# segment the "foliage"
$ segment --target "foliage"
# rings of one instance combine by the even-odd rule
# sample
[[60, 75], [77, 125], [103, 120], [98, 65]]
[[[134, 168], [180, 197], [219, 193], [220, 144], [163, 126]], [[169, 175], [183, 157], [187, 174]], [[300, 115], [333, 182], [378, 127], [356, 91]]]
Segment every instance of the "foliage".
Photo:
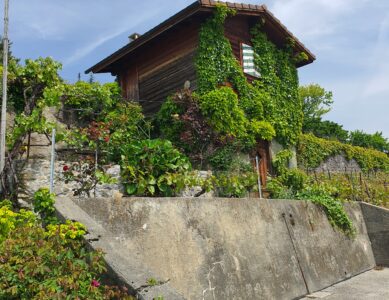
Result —
[[323, 207], [327, 215], [329, 220], [332, 225], [337, 227], [341, 230], [347, 235], [352, 236], [355, 234], [355, 229], [352, 222], [345, 211], [341, 202], [333, 198], [329, 190], [331, 188], [324, 185], [316, 185], [315, 184], [306, 187], [303, 191], [297, 193], [297, 199], [304, 200], [308, 200]]
[[345, 211], [342, 204], [337, 196], [337, 190], [330, 185], [321, 183], [319, 184], [315, 182], [302, 171], [297, 169], [290, 170], [278, 177], [271, 179], [267, 187], [273, 198], [284, 199], [294, 199], [311, 201], [314, 203], [323, 207], [331, 224], [341, 230], [346, 234], [351, 236], [354, 234], [355, 230], [352, 222]]
[[98, 152], [99, 158], [97, 159], [107, 162], [120, 162], [121, 149], [124, 144], [136, 140], [144, 139], [149, 137], [150, 124], [146, 122], [142, 113], [141, 107], [137, 104], [129, 102], [116, 104], [111, 110], [108, 110], [96, 117], [96, 120], [90, 122], [87, 126], [70, 130], [66, 134], [64, 141], [71, 147], [76, 150], [83, 150], [87, 149]]
[[241, 148], [239, 144], [233, 143], [229, 143], [222, 147], [217, 150], [210, 156], [208, 161], [214, 171], [233, 171], [237, 172], [237, 171], [241, 172], [252, 171], [252, 166], [243, 159], [239, 153]]
[[219, 133], [226, 135], [231, 135], [237, 137], [241, 137], [246, 134], [247, 120], [245, 117], [244, 111], [239, 107], [238, 98], [231, 88], [227, 87], [222, 87], [203, 94], [199, 99], [201, 112], [208, 120], [213, 129]]
[[11, 150], [28, 132], [49, 133], [55, 124], [48, 122], [43, 115], [44, 107], [56, 105], [59, 99], [58, 95], [55, 91], [60, 89], [61, 81], [58, 75], [61, 65], [50, 58], [40, 58], [36, 60], [26, 60], [24, 66], [15, 63], [10, 66], [10, 71], [12, 74], [10, 77], [9, 88], [10, 100], [15, 107], [16, 114], [15, 119], [15, 123], [12, 131], [7, 135], [7, 142]]
[[107, 143], [107, 139], [103, 145], [100, 145], [103, 150], [107, 152], [108, 160], [118, 163], [120, 159], [123, 145], [132, 141], [146, 139], [150, 138], [150, 132], [151, 126], [149, 122], [145, 120], [141, 107], [139, 104], [132, 102], [125, 102], [123, 103], [118, 103], [112, 110], [108, 111], [104, 118], [103, 122], [110, 125], [109, 126], [110, 135]]
[[292, 157], [293, 153], [288, 149], [284, 149], [277, 153], [277, 155], [273, 158], [272, 162], [273, 168], [274, 166], [275, 172], [279, 175], [281, 175], [287, 172], [288, 168], [288, 165], [289, 161]]
[[343, 129], [343, 126], [335, 122], [326, 120], [324, 121], [319, 118], [314, 118], [310, 119], [304, 119], [303, 130], [304, 133], [311, 133], [318, 137], [333, 140], [337, 140], [344, 143], [348, 142], [349, 134], [348, 130]]
[[186, 186], [186, 180], [185, 175], [191, 168], [189, 160], [176, 149], [175, 149], [170, 141], [155, 139], [157, 140], [146, 140], [134, 142], [127, 145], [124, 150], [122, 160], [122, 174], [123, 182], [126, 186], [126, 190], [129, 195], [152, 195], [173, 196]]
[[26, 115], [29, 115], [35, 107], [38, 100], [43, 101], [43, 99], [47, 102], [54, 102], [59, 99], [53, 99], [54, 93], [46, 93], [50, 90], [58, 88], [61, 84], [61, 80], [57, 72], [62, 68], [61, 64], [50, 58], [39, 58], [35, 60], [27, 59], [23, 66], [16, 61], [12, 61], [9, 67], [9, 81], [8, 85], [9, 93], [9, 103], [14, 109], [16, 113], [20, 113], [24, 111]]
[[34, 211], [40, 215], [42, 220], [46, 224], [54, 224], [58, 223], [58, 221], [55, 215], [55, 210], [54, 206], [55, 200], [55, 195], [51, 193], [50, 192], [48, 188], [40, 188], [39, 190], [34, 193], [33, 200]]
[[[247, 120], [246, 125], [246, 133], [249, 126], [253, 128], [251, 134], [246, 134], [252, 145], [255, 138], [272, 139], [275, 135], [279, 141], [287, 145], [295, 143], [301, 130], [302, 120], [302, 104], [297, 94], [298, 84], [296, 65], [296, 58], [292, 52], [291, 47], [287, 45], [284, 49], [279, 49], [267, 39], [266, 34], [261, 31], [260, 26], [256, 26], [252, 31], [252, 41], [256, 55], [255, 62], [261, 73], [261, 77], [252, 84], [248, 82], [240, 64], [234, 55], [229, 41], [224, 35], [224, 23], [227, 16], [235, 13], [224, 5], [219, 5], [214, 17], [204, 23], [200, 32], [200, 41], [196, 64], [198, 83], [198, 91], [201, 99], [203, 95], [210, 93], [211, 97], [204, 98], [204, 102], [210, 101], [214, 103], [222, 97], [217, 95], [220, 86], [231, 85], [239, 100], [238, 105], [241, 109], [238, 114], [237, 123], [240, 125], [243, 118], [242, 111]], [[230, 126], [241, 134], [242, 126], [235, 126], [229, 122], [228, 116], [223, 127]], [[225, 106], [217, 109], [221, 111], [229, 106]], [[258, 123], [259, 121], [268, 123]]]
[[86, 233], [86, 227], [82, 224], [78, 222], [75, 222], [68, 220], [63, 224], [49, 224], [46, 228], [47, 231], [46, 234], [49, 237], [59, 236], [64, 242], [66, 242], [70, 240], [77, 240], [82, 238]]
[[73, 196], [81, 196], [85, 195], [89, 197], [91, 196], [91, 192], [100, 184], [112, 184], [116, 183], [116, 179], [112, 177], [104, 172], [103, 168], [96, 166], [96, 163], [92, 157], [86, 157], [86, 159], [80, 159], [79, 161], [73, 162], [63, 166], [63, 178], [65, 183], [73, 182], [77, 184], [73, 189]]
[[269, 96], [263, 102], [265, 120], [271, 123], [275, 130], [277, 140], [286, 146], [295, 144], [301, 131], [303, 119], [302, 108], [302, 102], [298, 95], [298, 77], [296, 65], [299, 59], [303, 59], [306, 57], [299, 55], [296, 57], [293, 52], [293, 41], [290, 41], [281, 49], [271, 42], [262, 30], [261, 24], [259, 24], [252, 29], [251, 33], [253, 37], [252, 42], [255, 54], [255, 65], [260, 71], [261, 77], [253, 83], [254, 87]]
[[0, 244], [0, 299], [127, 299], [131, 299], [124, 290], [113, 287], [107, 287], [102, 285], [99, 280], [100, 274], [106, 271], [102, 251], [92, 252], [87, 251], [80, 239], [81, 233], [74, 235], [71, 223], [69, 223], [68, 230], [63, 236], [58, 234], [54, 231], [47, 232], [38, 225], [29, 226], [21, 223], [12, 230], [12, 234]]
[[7, 239], [10, 233], [17, 227], [21, 225], [28, 227], [32, 226], [36, 224], [36, 220], [35, 215], [31, 212], [25, 210], [21, 210], [17, 212], [12, 211], [12, 202], [8, 201], [9, 200], [5, 200], [0, 202], [0, 244], [6, 239]]
[[217, 190], [219, 197], [238, 198], [247, 197], [249, 192], [258, 191], [257, 187], [257, 183], [258, 175], [254, 172], [249, 172], [238, 173], [230, 172], [226, 173], [224, 172], [220, 172], [216, 174], [215, 189]]
[[188, 156], [193, 163], [197, 164], [200, 168], [209, 163], [209, 158], [221, 148], [229, 144], [234, 143], [235, 138], [231, 135], [223, 135], [217, 132], [210, 126], [208, 121], [201, 111], [197, 94], [192, 94], [190, 90], [182, 90], [177, 93], [166, 101], [163, 105], [157, 116], [156, 122], [158, 126], [163, 138], [171, 140], [173, 144]]
[[97, 120], [100, 116], [100, 115], [112, 110], [121, 99], [120, 92], [120, 88], [117, 83], [111, 83], [101, 84], [97, 82], [89, 82], [79, 81], [74, 84], [65, 84], [61, 99], [66, 108], [77, 112], [79, 117], [86, 121]]
[[343, 201], [361, 201], [384, 207], [389, 208], [389, 173], [376, 173], [371, 172], [369, 173], [348, 173], [350, 174], [335, 173], [325, 174], [323, 173], [315, 175], [314, 182], [319, 185], [331, 186], [333, 190], [332, 196]]
[[344, 154], [348, 160], [355, 159], [364, 172], [382, 170], [380, 171], [389, 172], [389, 158], [387, 154], [376, 150], [359, 147], [341, 143], [337, 141], [331, 141], [318, 138], [311, 134], [301, 135], [297, 148], [299, 164], [302, 168], [312, 169], [317, 167], [329, 157], [339, 154]]
[[373, 134], [369, 134], [359, 130], [355, 130], [357, 131], [351, 131], [349, 135], [349, 140], [352, 145], [362, 147], [375, 149], [384, 152], [389, 153], [389, 141], [384, 136], [383, 138], [382, 132], [377, 132]]
[[332, 92], [326, 90], [317, 84], [310, 84], [305, 86], [300, 86], [298, 91], [299, 93], [300, 100], [303, 104], [304, 122], [309, 120], [316, 119], [321, 119], [322, 116], [327, 113], [332, 109], [330, 107], [333, 103], [333, 96]]

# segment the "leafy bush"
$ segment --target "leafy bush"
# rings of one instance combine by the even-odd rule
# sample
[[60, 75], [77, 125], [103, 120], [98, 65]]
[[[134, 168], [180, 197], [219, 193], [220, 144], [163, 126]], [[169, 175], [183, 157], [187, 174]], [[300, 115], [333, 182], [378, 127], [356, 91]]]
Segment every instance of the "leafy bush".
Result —
[[39, 225], [29, 226], [20, 224], [12, 230], [12, 235], [0, 244], [0, 299], [9, 300], [16, 299], [117, 299], [133, 299], [128, 296], [125, 290], [103, 286], [99, 280], [100, 275], [106, 270], [102, 252], [88, 252], [80, 239], [68, 239], [72, 234], [65, 233], [65, 238], [56, 234], [48, 234]]
[[304, 200], [308, 200], [323, 207], [327, 215], [329, 220], [332, 225], [337, 227], [341, 230], [346, 234], [351, 236], [355, 234], [355, 229], [350, 219], [345, 211], [341, 202], [333, 198], [331, 194], [325, 185], [311, 185], [313, 186], [308, 186], [302, 191], [297, 193], [297, 199]]
[[238, 198], [248, 197], [247, 196], [249, 192], [258, 191], [257, 185], [257, 181], [258, 175], [254, 172], [247, 172], [236, 174], [230, 172], [228, 173], [219, 173], [216, 175], [215, 188], [217, 191], [219, 197]]
[[12, 211], [12, 203], [6, 200], [0, 202], [0, 244], [6, 239], [7, 239], [11, 231], [12, 231], [17, 227], [21, 225], [28, 227], [35, 225], [37, 223], [34, 213], [24, 210], [20, 210], [17, 214], [17, 212]]
[[[87, 251], [82, 238], [86, 232], [85, 226], [80, 223], [67, 220], [64, 224], [48, 224], [46, 229], [41, 226], [32, 212], [23, 210], [16, 212], [12, 211], [11, 201], [1, 201], [0, 206], [0, 299], [8, 300], [19, 299], [131, 299], [126, 290], [115, 287], [103, 286], [99, 278], [106, 269], [101, 251]], [[38, 212], [44, 215], [51, 215], [54, 201], [53, 195], [49, 193], [47, 189], [40, 189], [35, 195], [34, 200]]]
[[281, 175], [287, 172], [288, 170], [288, 165], [289, 161], [292, 157], [292, 153], [289, 149], [285, 149], [281, 151], [273, 158], [272, 163], [273, 166], [275, 170], [278, 175]]
[[191, 168], [189, 160], [176, 149], [175, 149], [170, 141], [155, 139], [157, 140], [145, 140], [129, 144], [123, 148], [122, 163], [122, 173], [123, 183], [125, 184], [127, 193], [130, 195], [155, 196], [173, 196], [181, 190], [185, 188], [186, 180], [185, 176]]
[[117, 83], [111, 83], [101, 84], [97, 82], [90, 82], [79, 81], [74, 84], [68, 84], [64, 85], [63, 90], [62, 100], [66, 107], [77, 111], [80, 118], [84, 121], [88, 121], [97, 120], [104, 111], [111, 111], [121, 97], [120, 94], [120, 88]]
[[34, 193], [33, 200], [34, 212], [39, 213], [42, 219], [45, 224], [54, 224], [58, 223], [58, 221], [55, 215], [55, 210], [54, 206], [55, 200], [55, 195], [51, 193], [50, 192], [48, 188], [40, 188], [39, 190]]

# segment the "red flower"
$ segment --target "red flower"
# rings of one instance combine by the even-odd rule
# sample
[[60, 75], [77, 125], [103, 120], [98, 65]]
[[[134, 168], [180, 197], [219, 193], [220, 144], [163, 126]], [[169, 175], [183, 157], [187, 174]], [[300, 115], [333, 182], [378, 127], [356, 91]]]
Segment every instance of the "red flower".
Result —
[[93, 279], [91, 283], [92, 286], [95, 287], [99, 287], [100, 285], [99, 281], [98, 281], [94, 279]]
[[66, 172], [70, 169], [69, 168], [66, 164], [63, 168], [63, 171]]

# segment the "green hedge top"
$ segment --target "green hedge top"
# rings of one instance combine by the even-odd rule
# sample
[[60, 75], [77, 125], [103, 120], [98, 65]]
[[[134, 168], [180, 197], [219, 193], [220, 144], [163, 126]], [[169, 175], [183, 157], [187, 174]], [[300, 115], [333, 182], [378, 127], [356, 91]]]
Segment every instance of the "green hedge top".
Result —
[[348, 160], [355, 159], [361, 168], [363, 172], [374, 171], [380, 171], [389, 172], [389, 157], [386, 153], [371, 149], [354, 146], [336, 141], [329, 140], [318, 138], [311, 134], [306, 134], [300, 136], [297, 148], [298, 154], [299, 165], [304, 168], [316, 168], [329, 157], [337, 155], [344, 155]]

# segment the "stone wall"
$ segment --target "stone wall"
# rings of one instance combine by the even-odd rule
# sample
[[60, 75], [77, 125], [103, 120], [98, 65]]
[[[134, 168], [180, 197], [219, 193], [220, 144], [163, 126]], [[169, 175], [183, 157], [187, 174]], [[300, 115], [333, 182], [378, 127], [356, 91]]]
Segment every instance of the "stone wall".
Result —
[[[100, 199], [58, 199], [57, 207], [61, 211], [70, 205], [78, 208], [67, 209], [67, 217], [83, 222], [86, 214], [86, 222], [94, 222], [105, 229], [105, 233], [95, 233], [110, 244], [115, 243], [115, 251], [142, 269], [149, 270], [159, 282], [169, 282], [170, 287], [187, 299], [294, 299], [321, 289], [375, 267], [374, 257], [359, 204], [349, 204], [346, 208], [355, 225], [357, 233], [355, 238], [349, 238], [332, 227], [322, 209], [309, 202], [300, 201], [247, 199], [139, 198]], [[137, 286], [146, 281], [145, 276], [136, 269], [134, 274], [127, 274], [129, 286], [133, 282]], [[126, 267], [126, 263], [123, 259], [119, 270], [131, 270], [131, 266]], [[82, 212], [84, 216], [74, 215], [78, 212]], [[106, 242], [97, 245], [104, 246]]]
[[326, 172], [335, 173], [342, 173], [361, 172], [361, 169], [359, 165], [354, 159], [348, 160], [343, 156], [341, 155], [337, 155], [327, 159], [326, 161], [322, 162], [320, 166], [315, 169], [316, 172], [321, 173], [328, 173]]
[[361, 205], [364, 216], [367, 229], [372, 245], [372, 247], [376, 262], [377, 265], [389, 267], [389, 210], [384, 208], [379, 207], [366, 203], [362, 203]]
[[[50, 186], [50, 159], [48, 158], [44, 159], [37, 158], [19, 162], [20, 175], [20, 183], [18, 199], [29, 203], [33, 195], [39, 188]], [[91, 191], [92, 196], [96, 195], [96, 197], [113, 197], [116, 192], [123, 192], [123, 188], [120, 182], [120, 166], [116, 165], [104, 167], [106, 173], [117, 180], [117, 183], [113, 184], [105, 184], [97, 185], [96, 189]], [[55, 161], [54, 184], [54, 193], [58, 196], [73, 196], [73, 190], [79, 187], [78, 183], [72, 182], [66, 183], [63, 176], [63, 167], [68, 163], [63, 161]]]

